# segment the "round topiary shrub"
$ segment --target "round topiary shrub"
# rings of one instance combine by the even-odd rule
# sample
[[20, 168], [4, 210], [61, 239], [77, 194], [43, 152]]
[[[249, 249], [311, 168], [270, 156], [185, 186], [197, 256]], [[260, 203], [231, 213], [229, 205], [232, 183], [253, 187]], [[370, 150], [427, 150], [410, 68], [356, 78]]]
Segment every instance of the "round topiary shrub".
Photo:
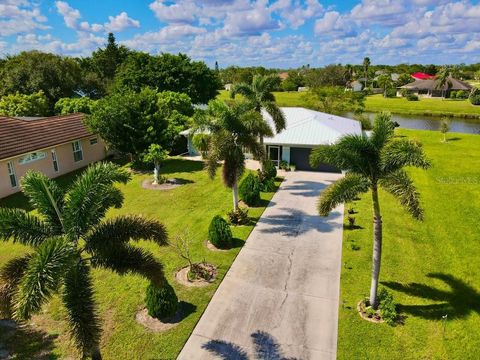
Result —
[[145, 301], [147, 310], [149, 315], [155, 318], [162, 319], [168, 318], [174, 316], [177, 311], [178, 307], [178, 299], [173, 288], [169, 283], [165, 281], [165, 284], [160, 288], [150, 283], [146, 291], [146, 297]]
[[220, 248], [227, 248], [231, 246], [233, 239], [231, 230], [227, 222], [220, 216], [216, 215], [217, 216], [213, 217], [209, 227], [208, 236], [209, 236], [209, 240], [215, 247]]
[[260, 200], [260, 195], [261, 185], [259, 179], [250, 172], [241, 182], [239, 188], [239, 193], [240, 197], [247, 205], [252, 206], [257, 204]]

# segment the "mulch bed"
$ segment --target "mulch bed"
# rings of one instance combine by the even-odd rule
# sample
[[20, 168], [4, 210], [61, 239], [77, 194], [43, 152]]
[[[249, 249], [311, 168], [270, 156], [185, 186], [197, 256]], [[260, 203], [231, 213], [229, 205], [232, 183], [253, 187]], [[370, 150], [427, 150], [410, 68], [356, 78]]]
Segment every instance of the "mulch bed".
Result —
[[155, 190], [168, 190], [176, 188], [181, 186], [185, 184], [183, 184], [178, 182], [166, 182], [162, 184], [153, 185], [155, 184], [153, 184], [151, 179], [144, 179], [141, 184], [144, 189]]
[[188, 279], [188, 274], [190, 269], [189, 265], [179, 270], [175, 275], [176, 281], [183, 285], [190, 287], [202, 287], [210, 285], [216, 279], [217, 270], [215, 266], [211, 264], [207, 263], [196, 264], [202, 266], [204, 270], [211, 274], [210, 281], [202, 278], [198, 278], [193, 280]]
[[153, 332], [163, 332], [168, 330], [178, 325], [184, 317], [183, 310], [179, 305], [179, 308], [174, 316], [168, 319], [161, 320], [156, 318], [151, 317], [148, 313], [148, 309], [144, 308], [137, 312], [135, 318], [137, 322], [142, 325], [149, 330]]
[[209, 250], [213, 251], [224, 252], [228, 251], [230, 249], [222, 249], [218, 248], [208, 240], [206, 240], [206, 246]]
[[376, 315], [371, 315], [367, 314], [366, 310], [366, 306], [364, 300], [361, 300], [357, 305], [357, 309], [360, 316], [365, 320], [375, 323], [383, 323], [384, 321], [381, 317], [381, 316], [378, 309], [375, 314]]

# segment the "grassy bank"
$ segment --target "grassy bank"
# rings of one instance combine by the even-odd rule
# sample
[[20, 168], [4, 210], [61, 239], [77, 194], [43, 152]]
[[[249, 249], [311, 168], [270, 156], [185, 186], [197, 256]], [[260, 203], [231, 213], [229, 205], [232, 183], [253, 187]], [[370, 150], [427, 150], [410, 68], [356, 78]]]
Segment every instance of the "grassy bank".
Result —
[[[384, 239], [383, 260], [380, 279], [383, 285], [393, 291], [394, 297], [399, 304], [404, 323], [393, 327], [383, 324], [373, 324], [361, 319], [355, 309], [357, 302], [369, 295], [372, 243], [372, 215], [370, 195], [365, 194], [359, 201], [346, 205], [346, 210], [351, 206], [358, 212], [355, 216], [360, 229], [344, 231], [344, 236], [341, 284], [340, 310], [338, 352], [338, 359], [480, 359], [480, 267], [478, 261], [480, 254], [478, 226], [480, 213], [480, 135], [448, 134], [451, 140], [447, 143], [440, 142], [441, 136], [438, 132], [401, 130], [399, 134], [420, 140], [433, 163], [433, 167], [427, 171], [414, 169], [411, 173], [421, 195], [425, 213], [425, 222], [418, 222], [412, 219], [389, 194], [382, 192], [381, 197], [384, 225]], [[359, 246], [360, 250], [352, 250], [352, 244]], [[447, 320], [441, 321], [446, 314]]]
[[[174, 359], [179, 352], [253, 227], [253, 223], [259, 218], [274, 193], [262, 194], [262, 201], [259, 207], [251, 208], [249, 214], [253, 220], [251, 225], [231, 228], [238, 247], [225, 252], [212, 252], [204, 246], [211, 217], [217, 214], [223, 215], [231, 209], [231, 192], [225, 189], [218, 175], [213, 181], [209, 179], [202, 163], [177, 159], [167, 161], [162, 171], [164, 175], [186, 180], [186, 185], [167, 191], [144, 190], [140, 184], [150, 174], [136, 174], [128, 184], [120, 186], [126, 198], [123, 208], [118, 210], [112, 210], [109, 215], [128, 214], [139, 214], [160, 220], [165, 224], [172, 240], [176, 234], [187, 231], [192, 239], [191, 250], [193, 261], [206, 261], [218, 266], [218, 277], [214, 283], [204, 288], [188, 288], [177, 283], [174, 279], [175, 271], [186, 265], [171, 247], [161, 248], [151, 243], [144, 242], [139, 244], [151, 251], [163, 262], [167, 276], [187, 310], [187, 316], [178, 326], [161, 334], [149, 332], [135, 321], [135, 313], [144, 306], [144, 299], [147, 282], [137, 275], [119, 276], [105, 270], [94, 270], [94, 286], [102, 320], [103, 335], [101, 345], [104, 359]], [[77, 358], [69, 338], [64, 317], [65, 313], [58, 299], [53, 299], [40, 316], [35, 316], [28, 327], [13, 336], [0, 328], [0, 346], [3, 342], [6, 348], [19, 359], [40, 358], [50, 359], [57, 358]], [[24, 253], [27, 249], [19, 245], [1, 242], [0, 265], [17, 255]], [[0, 202], [0, 206], [20, 206], [29, 208], [22, 196], [16, 195]], [[61, 179], [62, 184], [68, 184], [72, 179], [68, 177]]]
[[[451, 100], [447, 99], [443, 100], [438, 98], [422, 98], [418, 101], [408, 101], [404, 98], [384, 98], [381, 94], [368, 96], [365, 103], [366, 111], [373, 112], [387, 111], [398, 114], [428, 116], [443, 116], [469, 118], [480, 119], [480, 106], [474, 106], [467, 100]], [[292, 92], [275, 92], [275, 96], [279, 105], [289, 107], [307, 107], [303, 97], [305, 93]], [[229, 99], [229, 92], [225, 91], [221, 91], [219, 98], [224, 99]]]

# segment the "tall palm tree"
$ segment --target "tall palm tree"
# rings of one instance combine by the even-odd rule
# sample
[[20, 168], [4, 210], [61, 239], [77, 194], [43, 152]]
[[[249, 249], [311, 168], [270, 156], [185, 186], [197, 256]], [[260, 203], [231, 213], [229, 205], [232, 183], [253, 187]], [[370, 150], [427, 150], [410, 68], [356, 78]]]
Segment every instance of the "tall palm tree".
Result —
[[210, 102], [207, 111], [207, 123], [203, 126], [211, 133], [210, 142], [210, 147], [206, 159], [206, 167], [211, 177], [215, 176], [219, 161], [223, 161], [223, 168], [222, 177], [225, 185], [233, 191], [233, 207], [235, 211], [238, 209], [238, 181], [245, 169], [245, 151], [250, 152], [255, 158], [262, 158], [264, 154], [264, 149], [258, 140], [258, 136], [272, 136], [272, 130], [268, 124], [258, 112], [248, 103], [237, 103], [230, 107], [222, 101], [216, 100]]
[[[263, 109], [271, 116], [277, 133], [279, 133], [286, 128], [286, 120], [282, 111], [275, 102], [275, 98], [272, 92], [278, 87], [278, 75], [255, 75], [251, 84], [243, 83], [236, 84], [232, 89], [231, 96], [233, 98], [238, 94], [242, 95], [245, 99], [257, 112], [261, 114], [261, 110]], [[263, 147], [263, 139], [264, 135], [259, 134], [260, 143]], [[258, 159], [263, 161], [263, 158]]]
[[55, 294], [59, 294], [65, 306], [71, 335], [83, 358], [101, 359], [99, 347], [101, 329], [91, 277], [91, 268], [106, 268], [121, 274], [130, 272], [146, 277], [155, 287], [162, 287], [165, 283], [162, 265], [147, 251], [131, 245], [129, 241], [150, 240], [162, 246], [167, 244], [167, 233], [165, 227], [157, 221], [135, 216], [121, 216], [104, 220], [105, 214], [112, 207], [121, 207], [123, 200], [122, 194], [114, 183], [126, 183], [130, 178], [128, 172], [110, 163], [99, 163], [88, 168], [66, 192], [54, 182], [39, 172], [29, 171], [22, 180], [22, 190], [36, 210], [36, 214], [13, 208], [0, 208], [0, 239], [6, 241], [10, 239], [33, 249], [25, 255], [13, 258], [0, 270], [0, 301], [3, 311], [17, 320], [27, 320], [35, 313]]
[[386, 98], [388, 94], [388, 92], [387, 94], [388, 89], [392, 88], [394, 84], [390, 74], [384, 74], [379, 76], [377, 81], [379, 86], [383, 88], [384, 89], [383, 96]]
[[373, 210], [374, 237], [373, 242], [373, 260], [370, 296], [369, 300], [373, 308], [378, 308], [377, 291], [380, 270], [382, 246], [382, 221], [378, 191], [380, 187], [395, 196], [415, 219], [423, 220], [423, 211], [420, 206], [418, 193], [411, 179], [403, 168], [407, 166], [412, 166], [426, 169], [430, 167], [430, 163], [424, 154], [421, 144], [413, 140], [399, 139], [394, 139], [394, 124], [389, 113], [382, 113], [377, 115], [371, 136], [355, 135], [345, 136], [333, 145], [319, 147], [312, 151], [310, 161], [315, 168], [321, 163], [327, 163], [346, 171], [346, 176], [325, 189], [320, 196], [318, 207], [320, 215], [327, 216], [338, 204], [354, 200], [361, 193], [371, 191]]
[[371, 64], [370, 58], [369, 57], [365, 57], [363, 61], [364, 74], [365, 80], [365, 88], [369, 87], [368, 86], [368, 71]]
[[[438, 89], [442, 89], [442, 97], [444, 97], [448, 94], [450, 90], [453, 85], [451, 80], [451, 76], [452, 68], [449, 66], [443, 66], [437, 74], [435, 78], [436, 82], [435, 88]], [[443, 89], [445, 85], [447, 85], [447, 89], [445, 90]]]

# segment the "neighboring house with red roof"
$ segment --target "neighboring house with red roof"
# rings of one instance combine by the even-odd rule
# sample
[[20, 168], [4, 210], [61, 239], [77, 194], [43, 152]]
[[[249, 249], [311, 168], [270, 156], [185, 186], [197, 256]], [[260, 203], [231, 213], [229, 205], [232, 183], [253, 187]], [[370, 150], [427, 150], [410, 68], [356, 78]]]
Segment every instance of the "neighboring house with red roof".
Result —
[[84, 124], [84, 114], [79, 114], [68, 115], [40, 118], [26, 118], [0, 117], [0, 198], [10, 195], [20, 190], [20, 178], [30, 169], [39, 171], [52, 178], [65, 174], [105, 158], [106, 150], [104, 142], [96, 135], [91, 133]]
[[411, 77], [416, 80], [428, 80], [433, 79], [436, 77], [433, 75], [428, 74], [421, 72], [418, 72], [411, 74]]

